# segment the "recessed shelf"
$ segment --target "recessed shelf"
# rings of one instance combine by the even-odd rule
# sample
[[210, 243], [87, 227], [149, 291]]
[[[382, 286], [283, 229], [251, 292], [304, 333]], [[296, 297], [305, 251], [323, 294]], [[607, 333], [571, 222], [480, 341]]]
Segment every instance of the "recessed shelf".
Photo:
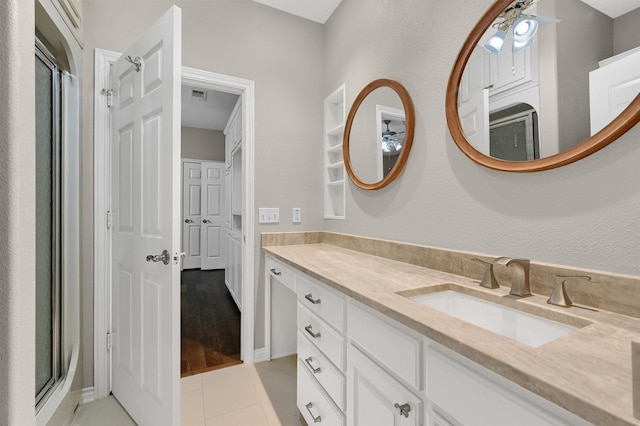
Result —
[[342, 154], [346, 112], [345, 93], [346, 93], [345, 84], [343, 84], [324, 99], [324, 145], [325, 153], [324, 164], [325, 168], [324, 177], [324, 218], [329, 219], [345, 219], [345, 172]]
[[339, 143], [338, 145], [335, 145], [328, 148], [327, 149], [326, 151], [330, 153], [341, 152], [343, 147], [343, 143]]

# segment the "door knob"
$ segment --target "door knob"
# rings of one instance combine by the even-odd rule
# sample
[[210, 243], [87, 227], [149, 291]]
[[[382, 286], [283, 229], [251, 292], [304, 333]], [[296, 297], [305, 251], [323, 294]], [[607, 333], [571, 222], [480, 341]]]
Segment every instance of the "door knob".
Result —
[[203, 219], [202, 222], [205, 223], [212, 223], [211, 221], [207, 219]]
[[184, 222], [189, 224], [190, 223], [194, 223], [194, 221], [190, 219], [185, 219]]
[[165, 265], [168, 265], [170, 261], [171, 257], [168, 251], [167, 250], [163, 250], [162, 254], [158, 255], [147, 255], [146, 257], [146, 261], [149, 262], [153, 261], [154, 262], [158, 262], [162, 261]]

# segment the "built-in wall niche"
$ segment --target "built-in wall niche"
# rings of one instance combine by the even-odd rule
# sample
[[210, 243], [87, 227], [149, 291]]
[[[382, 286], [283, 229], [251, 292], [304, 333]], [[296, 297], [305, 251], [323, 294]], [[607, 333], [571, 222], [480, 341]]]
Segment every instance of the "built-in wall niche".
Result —
[[345, 124], [345, 83], [324, 99], [324, 219], [345, 219], [345, 171], [343, 157], [343, 139]]

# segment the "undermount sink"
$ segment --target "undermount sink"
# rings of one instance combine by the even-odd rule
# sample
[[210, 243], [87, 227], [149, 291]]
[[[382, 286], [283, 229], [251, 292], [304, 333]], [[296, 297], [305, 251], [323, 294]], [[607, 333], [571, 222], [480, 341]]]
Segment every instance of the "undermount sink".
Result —
[[[429, 289], [431, 293], [418, 295], [406, 294], [401, 294], [419, 303], [449, 315], [532, 347], [538, 347], [570, 333], [588, 324], [588, 321], [581, 321], [577, 318], [570, 318], [572, 325], [567, 325], [536, 315], [511, 308], [499, 303], [492, 302], [464, 293], [470, 293], [474, 291], [460, 286], [450, 284]], [[495, 295], [496, 302], [502, 297]], [[483, 298], [491, 296], [483, 294]]]

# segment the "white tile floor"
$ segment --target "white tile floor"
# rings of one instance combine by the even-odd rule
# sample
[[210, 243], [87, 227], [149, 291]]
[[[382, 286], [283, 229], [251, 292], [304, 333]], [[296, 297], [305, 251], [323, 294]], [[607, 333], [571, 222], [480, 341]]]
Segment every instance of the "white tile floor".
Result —
[[[296, 356], [292, 356], [254, 365], [242, 364], [181, 379], [181, 426], [298, 426], [306, 424], [297, 409], [295, 401], [296, 385]], [[134, 424], [112, 396], [80, 407], [72, 424], [74, 426], [101, 426], [105, 424], [103, 419], [110, 419], [109, 425], [117, 424], [122, 426]], [[117, 417], [118, 423], [112, 423]]]

